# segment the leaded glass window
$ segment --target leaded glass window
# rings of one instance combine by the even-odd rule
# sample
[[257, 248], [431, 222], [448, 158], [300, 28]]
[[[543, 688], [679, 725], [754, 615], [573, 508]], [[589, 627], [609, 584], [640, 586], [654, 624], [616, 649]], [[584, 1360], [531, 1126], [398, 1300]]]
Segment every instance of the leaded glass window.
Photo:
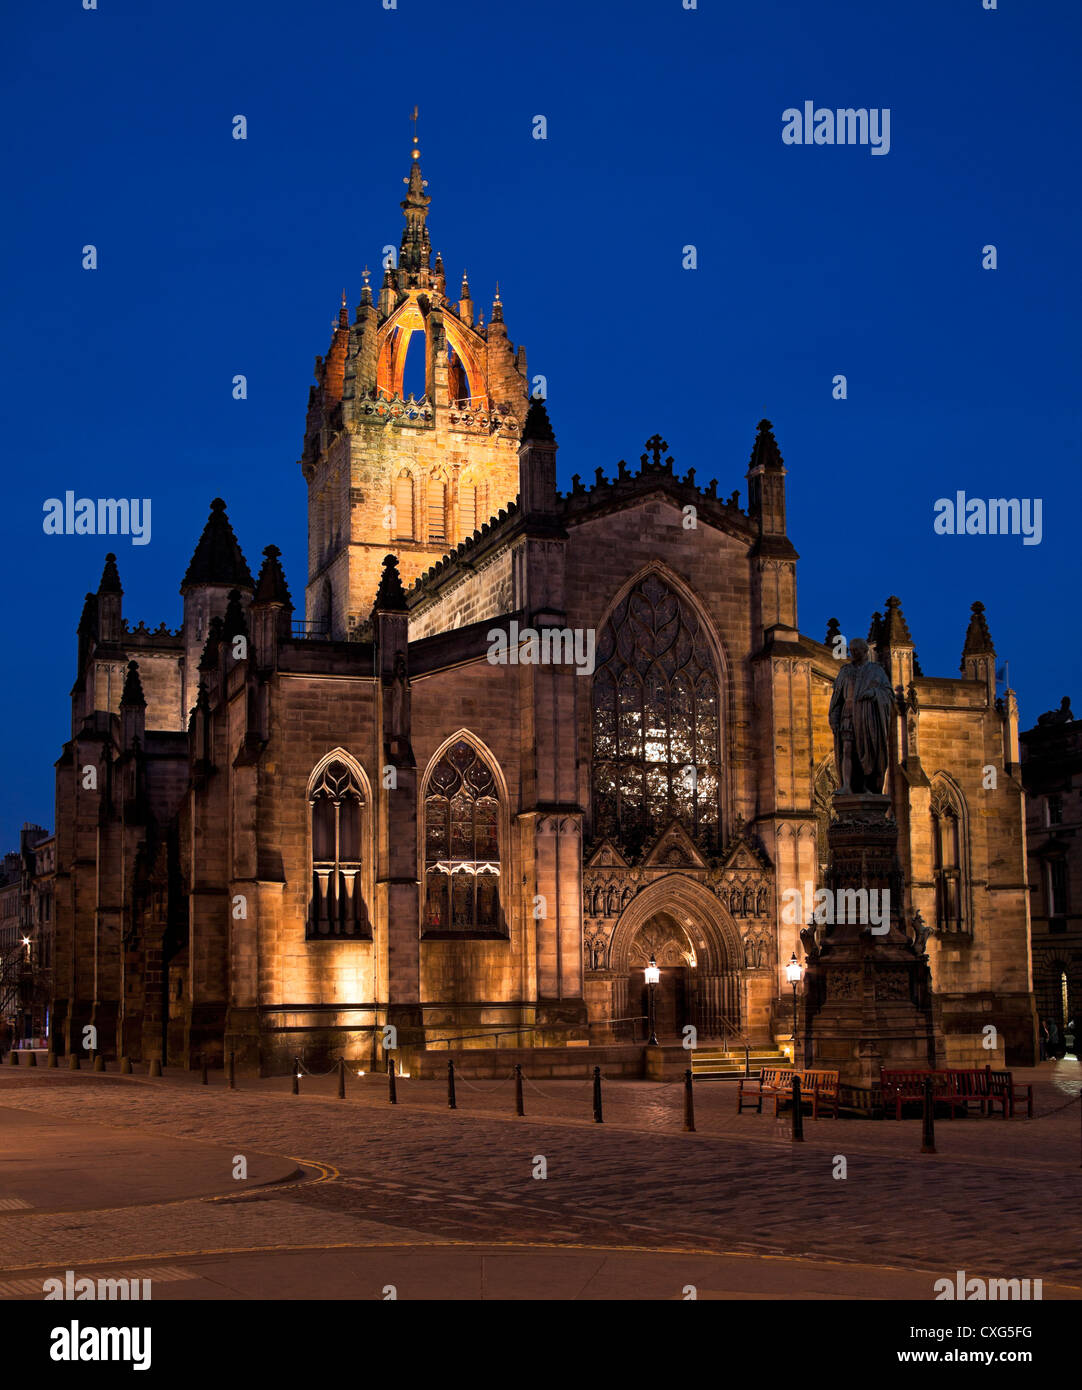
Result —
[[335, 760], [327, 764], [310, 792], [312, 871], [308, 932], [310, 940], [325, 937], [366, 937], [370, 934], [361, 881], [361, 823], [362, 793], [355, 777], [343, 761]]
[[599, 635], [593, 689], [593, 810], [595, 834], [617, 837], [634, 850], [675, 816], [706, 849], [718, 847], [720, 807], [720, 690], [713, 654], [697, 614], [659, 576], [649, 574], [618, 605]]
[[491, 769], [471, 743], [460, 739], [445, 753], [431, 773], [425, 799], [425, 931], [474, 931], [493, 932], [500, 931], [498, 801], [496, 782]]
[[935, 781], [931, 798], [931, 819], [936, 918], [936, 930], [942, 933], [969, 931], [966, 915], [964, 822], [958, 800], [944, 781]]

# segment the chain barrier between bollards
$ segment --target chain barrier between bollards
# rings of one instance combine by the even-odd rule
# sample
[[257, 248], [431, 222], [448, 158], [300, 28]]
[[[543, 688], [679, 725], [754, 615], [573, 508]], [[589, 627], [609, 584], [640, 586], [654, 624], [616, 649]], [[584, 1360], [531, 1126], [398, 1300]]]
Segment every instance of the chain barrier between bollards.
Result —
[[693, 1084], [693, 1074], [691, 1069], [686, 1069], [684, 1083], [684, 1119], [683, 1128], [684, 1132], [695, 1132]]
[[921, 1153], [936, 1154], [934, 1128], [934, 1099], [933, 1082], [931, 1076], [925, 1076], [923, 1090], [922, 1140]]
[[514, 1068], [515, 1076], [515, 1094], [516, 1116], [524, 1116], [523, 1079], [522, 1075], [521, 1064], [515, 1064]]
[[792, 1143], [804, 1142], [801, 1085], [799, 1073], [794, 1072], [792, 1079], [792, 1105], [793, 1109], [792, 1128]]
[[396, 1080], [394, 1058], [389, 1056], [387, 1060], [388, 1088], [388, 1102], [393, 1105], [397, 1104], [397, 1095]]
[[457, 1109], [455, 1086], [455, 1075], [453, 1059], [448, 1059], [448, 1075], [447, 1079], [448, 1095], [448, 1109]]

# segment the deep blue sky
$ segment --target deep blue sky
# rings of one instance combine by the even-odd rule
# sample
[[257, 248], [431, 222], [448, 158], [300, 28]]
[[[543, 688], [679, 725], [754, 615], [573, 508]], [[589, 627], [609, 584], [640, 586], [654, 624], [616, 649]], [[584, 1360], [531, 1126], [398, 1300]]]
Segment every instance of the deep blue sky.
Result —
[[[531, 371], [547, 375], [563, 485], [638, 454], [658, 430], [681, 468], [740, 492], [757, 420], [771, 417], [787, 464], [790, 532], [800, 552], [800, 626], [820, 637], [831, 614], [854, 636], [889, 594], [899, 593], [926, 674], [956, 675], [970, 603], [980, 597], [1028, 725], [1069, 691], [1082, 707], [1077, 635], [1079, 475], [1078, 83], [1082, 26], [1074, 0], [1005, 0], [991, 13], [978, 0], [726, 2], [512, 4], [297, 0], [100, 0], [96, 13], [71, 0], [7, 7], [1, 74], [9, 205], [1, 228], [7, 325], [1, 341], [6, 484], [0, 564], [7, 652], [0, 849], [12, 844], [24, 818], [53, 825], [52, 764], [68, 734], [80, 602], [116, 548], [129, 620], [180, 622], [178, 586], [213, 497], [221, 494], [254, 572], [265, 543], [279, 544], [298, 604], [305, 581], [305, 490], [297, 465], [313, 357], [324, 351], [342, 285], [355, 305], [363, 267], [399, 238], [412, 106], [417, 101], [432, 234], [453, 285], [465, 265], [486, 318], [498, 277], [512, 340], [526, 343]], [[69, 487], [81, 495], [152, 497], [153, 543], [43, 535], [42, 502]], [[933, 536], [933, 501], [955, 493], [1043, 498], [1044, 539]], [[891, 108], [891, 149], [784, 146], [781, 112], [804, 104]], [[98, 246], [100, 269], [81, 269], [83, 244]], [[233, 374], [248, 376], [249, 400], [231, 399]], [[998, 246], [999, 269], [980, 269], [984, 244]], [[681, 269], [681, 247], [698, 247], [699, 269]], [[848, 376], [849, 399], [832, 400], [834, 374]], [[248, 117], [247, 142], [230, 138], [236, 113]], [[548, 141], [531, 138], [534, 115], [548, 117]]]

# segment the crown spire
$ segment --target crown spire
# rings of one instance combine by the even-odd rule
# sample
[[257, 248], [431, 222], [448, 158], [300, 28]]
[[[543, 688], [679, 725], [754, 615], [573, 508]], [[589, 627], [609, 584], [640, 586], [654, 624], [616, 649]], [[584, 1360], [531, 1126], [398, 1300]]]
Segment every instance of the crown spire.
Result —
[[422, 176], [420, 166], [420, 153], [416, 128], [419, 109], [415, 106], [410, 118], [414, 124], [409, 175], [404, 181], [407, 185], [407, 195], [401, 204], [406, 221], [400, 244], [399, 269], [405, 272], [408, 285], [412, 287], [420, 283], [420, 272], [431, 270], [431, 244], [426, 224], [427, 212], [431, 199], [424, 191], [427, 184]]

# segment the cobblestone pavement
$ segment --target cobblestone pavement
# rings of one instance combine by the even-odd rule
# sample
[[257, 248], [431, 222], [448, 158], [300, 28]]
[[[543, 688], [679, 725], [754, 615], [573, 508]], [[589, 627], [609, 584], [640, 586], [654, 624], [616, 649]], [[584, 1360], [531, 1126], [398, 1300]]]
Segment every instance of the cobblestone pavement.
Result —
[[525, 1118], [514, 1117], [512, 1083], [461, 1080], [457, 1111], [448, 1111], [442, 1083], [401, 1079], [398, 1106], [387, 1104], [385, 1077], [349, 1078], [347, 1101], [334, 1098], [334, 1077], [302, 1079], [302, 1096], [290, 1096], [288, 1079], [247, 1080], [231, 1093], [218, 1078], [206, 1089], [184, 1074], [153, 1080], [45, 1070], [0, 1072], [0, 1124], [6, 1109], [201, 1141], [308, 1163], [317, 1179], [235, 1196], [224, 1162], [220, 1197], [76, 1211], [0, 1210], [0, 1247], [5, 1275], [39, 1266], [230, 1251], [517, 1242], [806, 1257], [933, 1272], [1040, 1278], [1082, 1298], [1080, 1076], [1063, 1066], [1034, 1073], [1037, 1119], [970, 1118], [936, 1123], [937, 1155], [920, 1155], [920, 1121], [804, 1120], [805, 1144], [791, 1143], [789, 1119], [736, 1113], [734, 1092], [726, 1082], [696, 1086], [696, 1133], [681, 1132], [682, 1088], [630, 1082], [606, 1084], [604, 1125], [592, 1122], [588, 1082], [528, 1083]]

